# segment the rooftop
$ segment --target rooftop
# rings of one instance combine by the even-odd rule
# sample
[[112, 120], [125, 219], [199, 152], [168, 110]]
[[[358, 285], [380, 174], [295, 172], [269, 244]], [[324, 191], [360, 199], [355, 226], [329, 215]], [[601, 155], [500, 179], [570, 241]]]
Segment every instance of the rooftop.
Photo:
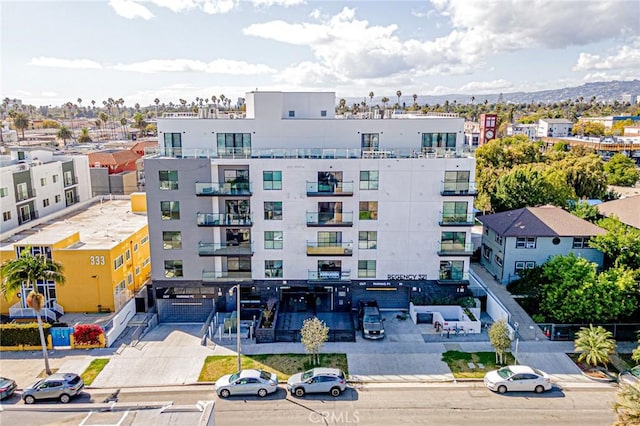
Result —
[[622, 222], [630, 226], [640, 229], [640, 195], [636, 195], [630, 197], [609, 201], [596, 206], [601, 214], [607, 216], [616, 216]]

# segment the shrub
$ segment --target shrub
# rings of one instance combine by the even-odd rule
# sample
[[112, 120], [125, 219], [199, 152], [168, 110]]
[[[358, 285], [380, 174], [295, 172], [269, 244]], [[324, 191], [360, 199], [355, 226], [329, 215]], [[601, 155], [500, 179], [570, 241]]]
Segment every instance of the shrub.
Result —
[[94, 345], [100, 343], [99, 336], [105, 333], [99, 325], [95, 324], [82, 324], [75, 326], [74, 331], [74, 337], [77, 344], [84, 345]]
[[[0, 326], [0, 346], [17, 346], [22, 345], [35, 346], [39, 346], [41, 345], [37, 323], [31, 323], [27, 324], [4, 324]], [[50, 325], [47, 323], [43, 323], [43, 329], [46, 339], [50, 332]]]

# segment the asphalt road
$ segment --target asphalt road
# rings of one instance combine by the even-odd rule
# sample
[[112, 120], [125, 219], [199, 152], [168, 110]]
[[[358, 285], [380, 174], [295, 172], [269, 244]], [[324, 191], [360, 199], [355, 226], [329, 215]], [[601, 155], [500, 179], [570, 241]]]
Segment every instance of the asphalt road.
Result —
[[[478, 384], [452, 384], [408, 387], [366, 386], [349, 389], [339, 398], [321, 395], [309, 395], [301, 399], [290, 396], [282, 389], [264, 399], [256, 397], [234, 397], [224, 400], [216, 397], [210, 387], [204, 386], [162, 391], [144, 392], [123, 390], [118, 395], [118, 402], [172, 401], [176, 404], [193, 404], [201, 400], [215, 399], [215, 426], [225, 426], [267, 424], [272, 425], [441, 425], [535, 425], [554, 424], [571, 426], [610, 425], [615, 420], [612, 409], [616, 388], [580, 388], [564, 390], [556, 388], [544, 394], [517, 393], [502, 395], [495, 394]], [[0, 424], [41, 425], [79, 425], [84, 417], [78, 413], [0, 411]], [[75, 399], [71, 403], [103, 402], [112, 393], [94, 390]], [[15, 398], [2, 403], [15, 406], [24, 404]], [[113, 412], [113, 423], [106, 421], [101, 424], [117, 424], [119, 416]], [[50, 404], [38, 403], [37, 408], [42, 409]], [[59, 409], [61, 404], [52, 403]]]

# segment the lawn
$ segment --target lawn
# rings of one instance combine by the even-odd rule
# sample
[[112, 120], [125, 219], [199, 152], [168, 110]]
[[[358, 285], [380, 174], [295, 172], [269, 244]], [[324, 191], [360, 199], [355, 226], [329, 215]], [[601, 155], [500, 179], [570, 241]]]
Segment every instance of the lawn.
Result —
[[[312, 368], [310, 355], [304, 354], [260, 354], [258, 355], [241, 355], [242, 369], [261, 369], [278, 374], [279, 381], [286, 381], [292, 374]], [[237, 373], [237, 356], [210, 356], [206, 358], [198, 380], [200, 382], [211, 382], [215, 381], [223, 375]], [[333, 367], [342, 369], [348, 375], [348, 367], [346, 354], [333, 353], [328, 354], [320, 354], [320, 366], [325, 367]]]
[[[476, 352], [472, 353], [456, 351], [450, 351], [443, 353], [442, 360], [447, 363], [455, 378], [483, 378], [488, 371], [504, 366], [496, 364], [496, 354], [493, 352]], [[508, 352], [505, 356], [506, 365], [514, 364], [514, 356]], [[470, 362], [474, 363], [474, 369], [469, 366]], [[479, 368], [477, 364], [483, 364], [484, 368]]]
[[87, 368], [81, 375], [81, 377], [87, 386], [92, 384], [92, 383], [98, 375], [104, 368], [108, 363], [110, 359], [104, 358], [99, 358], [91, 361], [90, 365]]

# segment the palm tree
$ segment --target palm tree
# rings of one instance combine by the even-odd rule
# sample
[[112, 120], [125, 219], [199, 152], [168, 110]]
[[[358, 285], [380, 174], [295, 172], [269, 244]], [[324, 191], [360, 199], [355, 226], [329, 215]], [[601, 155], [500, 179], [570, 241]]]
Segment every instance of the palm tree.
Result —
[[160, 102], [160, 100], [159, 98], [155, 98], [154, 100], [155, 106], [155, 117], [157, 120], [158, 116], [158, 106]]
[[372, 91], [369, 92], [370, 102], [370, 109], [373, 103], [374, 92]]
[[576, 338], [574, 342], [575, 350], [581, 352], [577, 361], [584, 361], [589, 365], [594, 367], [600, 364], [607, 366], [609, 359], [609, 355], [615, 351], [616, 343], [611, 332], [606, 330], [602, 326], [594, 327], [591, 323], [588, 328], [582, 327], [576, 334]]
[[100, 120], [102, 121], [103, 127], [105, 129], [105, 133], [108, 129], [108, 123], [109, 117], [107, 113], [103, 112], [102, 111], [99, 115]]
[[32, 255], [30, 246], [22, 249], [17, 259], [5, 261], [0, 267], [0, 275], [2, 279], [0, 286], [0, 291], [7, 301], [13, 299], [23, 288], [29, 291], [26, 301], [27, 306], [34, 310], [36, 315], [45, 365], [46, 374], [51, 374], [47, 350], [47, 343], [44, 335], [41, 312], [45, 304], [45, 297], [38, 290], [38, 281], [52, 281], [56, 284], [64, 284], [66, 280], [63, 271], [63, 266], [42, 254]]
[[23, 141], [25, 137], [24, 135], [24, 131], [29, 125], [29, 119], [27, 115], [25, 113], [21, 112], [17, 112], [14, 117], [13, 120], [14, 126], [15, 126], [17, 130], [21, 130], [22, 136]]
[[397, 104], [399, 109], [400, 105], [400, 98], [402, 94], [402, 93], [399, 89], [396, 93], [396, 95], [398, 100]]
[[128, 120], [124, 117], [123, 116], [120, 120], [120, 123], [122, 127], [123, 132], [123, 136], [124, 140], [127, 140], [126, 127]]
[[133, 119], [134, 122], [133, 127], [135, 127], [139, 129], [142, 135], [143, 131], [147, 124], [144, 119], [144, 117], [142, 113], [138, 112], [134, 114]]
[[84, 127], [83, 127], [77, 139], [78, 143], [85, 143], [92, 142], [92, 139], [89, 132], [88, 128]]
[[66, 140], [72, 138], [72, 133], [70, 129], [65, 125], [61, 125], [57, 133], [57, 137], [63, 140], [63, 145], [67, 146], [66, 145]]
[[415, 109], [417, 109], [417, 99], [418, 95], [414, 93], [412, 96], [414, 102], [413, 103]]
[[614, 410], [617, 417], [616, 426], [628, 426], [640, 424], [640, 384], [631, 384], [621, 383], [620, 387], [616, 396], [616, 401], [614, 405]]

